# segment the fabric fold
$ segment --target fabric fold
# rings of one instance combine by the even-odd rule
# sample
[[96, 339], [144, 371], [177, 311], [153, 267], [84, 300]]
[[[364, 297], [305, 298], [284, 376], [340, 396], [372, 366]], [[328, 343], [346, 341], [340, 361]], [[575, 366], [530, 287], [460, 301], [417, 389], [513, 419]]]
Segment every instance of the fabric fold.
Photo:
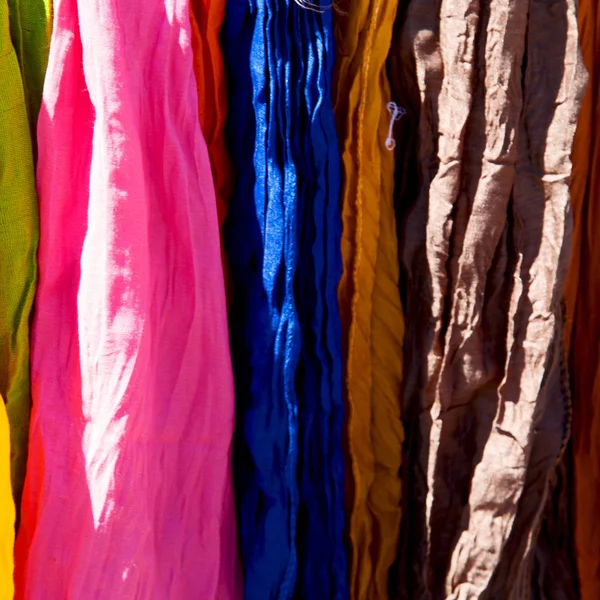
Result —
[[343, 540], [344, 526], [343, 499], [344, 471], [341, 440], [343, 421], [341, 333], [335, 291], [341, 272], [339, 192], [339, 158], [331, 98], [332, 61], [334, 57], [331, 9], [271, 0], [234, 0], [227, 3], [223, 45], [228, 72], [229, 112], [228, 125], [229, 147], [235, 167], [237, 185], [226, 224], [228, 253], [237, 296], [230, 319], [238, 406], [236, 476], [241, 545], [245, 571], [245, 597], [251, 599], [307, 597], [347, 598], [347, 567]]
[[600, 256], [600, 247], [595, 229], [600, 220], [600, 138], [598, 134], [600, 119], [599, 87], [600, 25], [600, 10], [597, 2], [580, 0], [578, 7], [580, 43], [584, 62], [589, 75], [588, 87], [583, 100], [573, 147], [573, 175], [571, 189], [574, 225], [572, 249], [573, 253], [565, 292], [567, 309], [565, 337], [573, 387], [572, 463], [567, 464], [573, 474], [572, 506], [574, 551], [577, 564], [582, 600], [592, 600], [600, 596], [600, 533], [597, 517], [600, 506], [600, 445], [598, 439], [600, 420], [597, 415], [597, 408], [600, 397], [600, 284], [597, 267]]
[[15, 503], [19, 507], [25, 476], [30, 410], [30, 319], [37, 277], [37, 263], [36, 256], [39, 233], [38, 207], [31, 140], [27, 114], [27, 99], [17, 57], [9, 32], [9, 6], [4, 0], [0, 4], [1, 29], [0, 50], [0, 79], [3, 89], [0, 99], [1, 123], [0, 168], [0, 271], [4, 277], [0, 289], [0, 394], [4, 399], [10, 427], [11, 480]]
[[343, 270], [338, 292], [346, 365], [345, 373], [347, 470], [349, 477], [347, 500], [351, 561], [350, 598], [388, 598], [388, 572], [396, 557], [401, 513], [400, 468], [403, 434], [400, 412], [400, 391], [402, 376], [402, 346], [404, 327], [399, 290], [399, 266], [396, 224], [393, 203], [394, 169], [393, 139], [395, 122], [385, 67], [397, 5], [393, 0], [358, 1], [336, 5], [335, 23], [337, 47], [335, 82], [335, 108], [342, 158], [342, 248]]
[[141, 4], [118, 0], [58, 0], [54, 5], [54, 23], [48, 69], [38, 127], [41, 231], [39, 256], [40, 277], [32, 336], [32, 410], [29, 457], [16, 554], [16, 598], [176, 598], [239, 599], [242, 585], [237, 571], [236, 528], [231, 466], [234, 400], [215, 196], [207, 149], [199, 127], [187, 1], [155, 0]]
[[36, 151], [36, 125], [41, 102], [49, 51], [52, 25], [52, 0], [8, 0], [11, 35], [21, 70], [29, 123], [31, 128], [34, 151]]
[[404, 409], [408, 435], [405, 484], [411, 491], [402, 535], [398, 594], [408, 598], [523, 598], [536, 588], [530, 578], [537, 536], [568, 433], [569, 401], [561, 368], [562, 289], [565, 277], [571, 229], [569, 207], [570, 150], [585, 77], [577, 48], [575, 3], [547, 5], [536, 0], [496, 0], [458, 3], [433, 0], [426, 4], [409, 3], [398, 22], [392, 61], [395, 97], [418, 122], [414, 142], [403, 149], [418, 156], [418, 173], [401, 171], [398, 188], [407, 194], [396, 201], [404, 221], [403, 260], [406, 270], [407, 358]]
[[221, 238], [223, 264], [227, 294], [229, 302], [233, 293], [224, 245], [223, 228], [229, 203], [234, 187], [232, 166], [225, 145], [225, 127], [227, 112], [227, 100], [225, 68], [219, 38], [225, 15], [225, 1], [190, 0], [190, 18], [194, 59], [194, 70], [196, 75], [200, 124], [208, 148], [214, 182]]
[[12, 494], [11, 485], [10, 456], [10, 428], [3, 400], [0, 397], [0, 597], [7, 600], [11, 600], [14, 596], [14, 557], [15, 521], [15, 506]]

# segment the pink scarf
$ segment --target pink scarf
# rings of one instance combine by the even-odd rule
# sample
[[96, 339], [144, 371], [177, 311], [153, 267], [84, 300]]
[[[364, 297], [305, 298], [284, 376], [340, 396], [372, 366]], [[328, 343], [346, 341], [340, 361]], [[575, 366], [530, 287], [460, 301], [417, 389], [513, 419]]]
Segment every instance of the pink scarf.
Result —
[[32, 342], [32, 378], [33, 400], [29, 456], [16, 561], [17, 599], [234, 599], [240, 592], [231, 468], [234, 400], [215, 197], [208, 155], [199, 125], [187, 2], [183, 0], [56, 0], [50, 57], [38, 129], [39, 158], [38, 177], [41, 216], [40, 275]]

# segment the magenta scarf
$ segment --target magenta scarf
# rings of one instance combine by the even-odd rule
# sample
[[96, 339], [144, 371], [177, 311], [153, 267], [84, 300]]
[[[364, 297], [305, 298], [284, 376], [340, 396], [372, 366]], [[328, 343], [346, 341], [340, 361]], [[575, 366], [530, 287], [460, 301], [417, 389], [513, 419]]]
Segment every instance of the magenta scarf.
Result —
[[31, 600], [53, 598], [234, 599], [240, 595], [231, 471], [231, 443], [234, 421], [234, 400], [215, 198], [209, 160], [199, 124], [186, 0], [56, 0], [51, 48], [38, 130], [39, 157], [38, 178], [41, 217], [40, 276], [32, 343], [32, 379], [33, 401], [29, 458], [17, 552], [17, 597]]

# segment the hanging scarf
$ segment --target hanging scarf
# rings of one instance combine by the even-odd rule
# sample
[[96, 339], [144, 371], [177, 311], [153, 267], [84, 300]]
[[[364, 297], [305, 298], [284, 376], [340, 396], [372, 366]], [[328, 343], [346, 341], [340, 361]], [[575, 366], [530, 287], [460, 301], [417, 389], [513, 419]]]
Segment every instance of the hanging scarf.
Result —
[[51, 50], [38, 127], [41, 234], [39, 256], [40, 276], [32, 338], [32, 410], [29, 458], [16, 556], [17, 598], [200, 598], [214, 600], [239, 598], [235, 517], [231, 470], [234, 401], [215, 197], [207, 150], [199, 127], [187, 1], [155, 0], [141, 4], [124, 0], [58, 0], [55, 4]]
[[600, 448], [599, 435], [600, 419], [596, 409], [600, 401], [600, 348], [598, 341], [600, 334], [600, 280], [598, 274], [600, 251], [596, 226], [600, 221], [600, 138], [598, 134], [600, 119], [600, 106], [598, 102], [600, 89], [600, 36], [600, 12], [597, 1], [582, 0], [578, 3], [580, 42], [584, 62], [589, 75], [588, 87], [583, 101], [573, 148], [573, 176], [571, 190], [574, 217], [573, 252], [565, 294], [567, 302], [568, 317], [565, 336], [570, 355], [571, 378], [573, 383], [573, 422], [572, 443], [573, 463], [568, 465], [573, 474], [572, 504], [574, 549], [578, 570], [582, 600], [593, 600], [600, 597], [600, 528], [597, 517], [600, 506]]
[[342, 249], [344, 270], [339, 289], [339, 302], [345, 341], [347, 421], [349, 535], [351, 558], [351, 598], [380, 600], [388, 597], [389, 570], [396, 557], [401, 514], [400, 468], [402, 452], [403, 430], [400, 412], [402, 371], [402, 348], [404, 325], [400, 300], [398, 246], [393, 200], [394, 178], [394, 149], [398, 114], [390, 104], [391, 98], [385, 67], [397, 4], [396, 0], [361, 0], [339, 3], [336, 13], [336, 35], [337, 43], [335, 112], [342, 141], [343, 183], [342, 200], [343, 222]]
[[[225, 146], [225, 127], [227, 108], [226, 81], [222, 53], [219, 38], [225, 12], [225, 0], [190, 0], [190, 17], [195, 70], [197, 85], [199, 118], [202, 131], [208, 148], [215, 187], [219, 225], [222, 235], [222, 230], [233, 188], [233, 176], [231, 164]], [[223, 264], [227, 291], [229, 302], [233, 293], [223, 240], [221, 235]]]
[[0, 397], [0, 597], [7, 600], [12, 600], [14, 593], [14, 561], [13, 557], [14, 551], [15, 525], [15, 506], [12, 494], [10, 480], [10, 432], [8, 420], [3, 400]]
[[345, 598], [346, 572], [343, 542], [343, 468], [341, 452], [342, 419], [340, 330], [334, 291], [340, 274], [339, 239], [339, 179], [337, 145], [330, 98], [332, 58], [331, 11], [308, 10], [293, 2], [231, 0], [227, 5], [224, 50], [229, 72], [229, 140], [238, 183], [228, 218], [228, 249], [238, 299], [231, 322], [237, 393], [238, 433], [237, 476], [240, 534], [245, 570], [245, 597], [249, 599], [290, 598], [297, 592], [304, 597]]
[[5, 0], [0, 3], [2, 14], [0, 80], [2, 87], [0, 162], [0, 271], [3, 275], [0, 291], [0, 394], [4, 399], [10, 425], [12, 486], [16, 505], [19, 505], [25, 477], [30, 410], [29, 323], [34, 296], [37, 272], [36, 255], [38, 240], [38, 212], [30, 131], [27, 115], [27, 100], [16, 54], [9, 35], [9, 10]]
[[492, 0], [483, 2], [430, 0], [408, 3], [398, 27], [397, 97], [417, 118], [417, 172], [407, 174], [415, 183], [402, 187], [415, 195], [399, 199], [406, 213], [403, 259], [407, 272], [407, 309], [405, 413], [409, 448], [406, 487], [410, 492], [402, 550], [399, 592], [406, 598], [499, 598], [515, 600], [529, 596], [532, 584], [532, 563], [542, 515], [568, 432], [569, 402], [561, 352], [562, 294], [570, 241], [569, 198], [570, 152], [584, 80], [578, 52], [575, 2], [549, 4], [540, 0]]
[[8, 0], [10, 19], [10, 25], [11, 35], [21, 70], [29, 122], [31, 128], [34, 150], [36, 143], [36, 131], [37, 119], [41, 103], [43, 87], [48, 58], [52, 24], [52, 0]]

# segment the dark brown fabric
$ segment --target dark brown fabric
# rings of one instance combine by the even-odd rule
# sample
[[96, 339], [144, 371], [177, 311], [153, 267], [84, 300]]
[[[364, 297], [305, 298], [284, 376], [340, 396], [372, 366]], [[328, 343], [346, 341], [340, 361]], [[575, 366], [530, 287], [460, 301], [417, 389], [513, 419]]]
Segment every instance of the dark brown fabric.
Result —
[[568, 318], [566, 331], [573, 385], [573, 425], [572, 442], [573, 502], [572, 525], [582, 600], [598, 600], [600, 596], [600, 345], [600, 237], [598, 230], [600, 223], [600, 96], [600, 5], [598, 0], [579, 0], [579, 22], [580, 42], [584, 61], [589, 73], [589, 85], [583, 101], [573, 148], [573, 175], [571, 188], [574, 222], [573, 254], [565, 294], [567, 302]]
[[[413, 121], [397, 133], [407, 137], [398, 146], [398, 210], [405, 215], [400, 235], [406, 280], [406, 313], [404, 410], [407, 440], [404, 465], [405, 513], [399, 563], [398, 596], [412, 600], [522, 599], [530, 597], [532, 575], [546, 572], [543, 562], [533, 561], [545, 506], [554, 499], [553, 484], [568, 429], [568, 397], [562, 385], [561, 298], [570, 247], [571, 226], [569, 200], [570, 153], [585, 76], [577, 44], [577, 26], [574, 0], [413, 0], [400, 9], [395, 41], [388, 66], [395, 97]], [[415, 153], [417, 169], [405, 168]], [[537, 598], [570, 598], [568, 594]]]

